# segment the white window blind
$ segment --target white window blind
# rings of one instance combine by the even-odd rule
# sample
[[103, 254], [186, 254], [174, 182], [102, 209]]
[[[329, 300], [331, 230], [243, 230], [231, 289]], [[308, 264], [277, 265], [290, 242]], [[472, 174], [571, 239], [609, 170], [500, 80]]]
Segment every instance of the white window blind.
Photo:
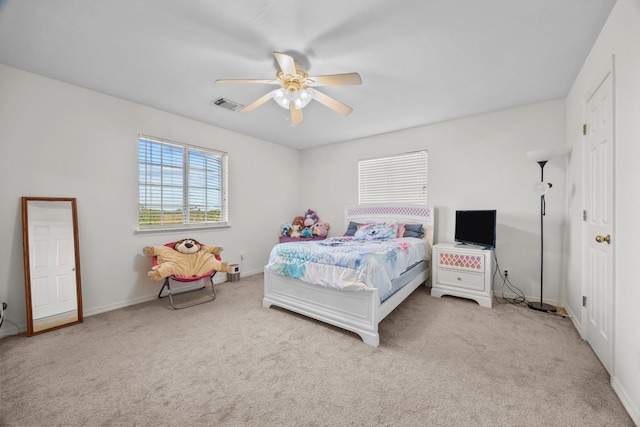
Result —
[[202, 224], [220, 225], [228, 223], [227, 202], [227, 153], [187, 145], [155, 138], [139, 136], [139, 225], [143, 228], [161, 228], [179, 225]]
[[382, 158], [363, 160], [358, 161], [359, 175], [359, 204], [376, 203], [404, 203], [427, 204], [427, 166], [428, 154], [426, 150], [417, 152], [405, 153]]

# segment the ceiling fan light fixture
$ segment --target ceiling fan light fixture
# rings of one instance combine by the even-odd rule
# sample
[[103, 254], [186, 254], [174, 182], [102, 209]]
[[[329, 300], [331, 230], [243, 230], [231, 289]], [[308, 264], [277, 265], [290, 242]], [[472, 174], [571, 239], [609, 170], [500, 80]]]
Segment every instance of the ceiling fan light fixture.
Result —
[[292, 90], [288, 89], [285, 91], [285, 95], [286, 97], [290, 102], [294, 102], [298, 97], [299, 96], [297, 90]]
[[289, 109], [289, 105], [290, 101], [287, 96], [287, 92], [284, 88], [280, 88], [272, 91], [271, 94], [273, 98], [279, 106], [283, 107], [281, 108]]
[[278, 105], [285, 109], [289, 109], [291, 103], [293, 103], [296, 109], [302, 109], [308, 105], [313, 98], [314, 94], [313, 90], [309, 89], [303, 89], [291, 92], [283, 88], [272, 90], [271, 95]]
[[298, 91], [297, 90], [298, 97], [294, 100], [294, 104], [297, 109], [301, 109], [305, 107], [310, 103], [313, 98], [314, 92], [313, 94], [313, 90], [309, 89], [302, 89]]
[[292, 125], [299, 125], [303, 123], [302, 110], [312, 99], [344, 116], [348, 115], [354, 110], [347, 105], [313, 88], [317, 86], [331, 86], [362, 85], [362, 78], [356, 72], [309, 77], [306, 71], [291, 56], [274, 51], [274, 55], [279, 67], [276, 73], [276, 79], [217, 79], [216, 83], [242, 83], [265, 84], [277, 84], [281, 87], [268, 92], [240, 110], [240, 113], [247, 113], [266, 103], [270, 99], [274, 99], [279, 106], [290, 111]]

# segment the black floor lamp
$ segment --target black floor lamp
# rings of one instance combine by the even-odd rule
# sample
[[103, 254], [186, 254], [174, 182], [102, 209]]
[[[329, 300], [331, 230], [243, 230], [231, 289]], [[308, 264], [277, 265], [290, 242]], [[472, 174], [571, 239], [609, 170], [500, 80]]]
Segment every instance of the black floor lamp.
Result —
[[556, 307], [552, 305], [544, 303], [543, 298], [543, 277], [544, 271], [543, 267], [544, 263], [544, 219], [546, 208], [545, 193], [552, 187], [552, 183], [544, 183], [544, 167], [548, 161], [552, 154], [549, 152], [531, 152], [526, 154], [538, 163], [541, 169], [541, 182], [536, 184], [535, 189], [536, 193], [540, 196], [540, 302], [529, 302], [528, 307], [535, 310], [546, 312], [556, 312]]

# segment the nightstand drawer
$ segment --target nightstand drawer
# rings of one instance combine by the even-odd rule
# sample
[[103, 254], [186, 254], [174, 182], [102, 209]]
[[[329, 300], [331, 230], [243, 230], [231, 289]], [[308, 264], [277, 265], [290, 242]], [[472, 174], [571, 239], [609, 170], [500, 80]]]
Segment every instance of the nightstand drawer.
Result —
[[461, 271], [438, 268], [437, 272], [437, 281], [439, 285], [446, 285], [453, 286], [457, 288], [461, 288], [480, 291], [485, 291], [485, 279], [483, 274], [478, 274]]
[[444, 252], [438, 252], [437, 263], [437, 267], [443, 267], [483, 273], [485, 267], [484, 263], [485, 255], [480, 255], [465, 253], [459, 253], [443, 251]]

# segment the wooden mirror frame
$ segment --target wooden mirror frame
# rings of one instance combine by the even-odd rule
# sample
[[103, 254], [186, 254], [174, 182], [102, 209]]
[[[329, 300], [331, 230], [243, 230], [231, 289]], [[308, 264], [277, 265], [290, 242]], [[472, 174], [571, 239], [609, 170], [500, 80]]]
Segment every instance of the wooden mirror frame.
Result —
[[[83, 322], [79, 246], [76, 198], [42, 197], [22, 197], [23, 249], [25, 287], [26, 299], [27, 329], [27, 336], [30, 336], [80, 323]], [[68, 256], [67, 260], [63, 259], [62, 270], [63, 274], [55, 277], [57, 293], [61, 301], [72, 308], [62, 312], [47, 315], [46, 320], [34, 319], [34, 292], [32, 280], [32, 263], [35, 262], [34, 249], [31, 244], [34, 236], [30, 236], [29, 209], [31, 204], [36, 203], [43, 208], [52, 201], [51, 207], [57, 209], [57, 216], [61, 217], [61, 204], [69, 203], [70, 217], [64, 213], [64, 221], [72, 225], [73, 239], [61, 240], [62, 244], [72, 242], [74, 248], [66, 248], [62, 258]], [[64, 285], [64, 269], [69, 273], [65, 276], [69, 279], [65, 289]], [[63, 278], [60, 282], [64, 286], [58, 287], [58, 278]], [[51, 284], [50, 280], [45, 280], [46, 284]], [[75, 301], [72, 292], [75, 288]], [[54, 221], [57, 219], [52, 217], [49, 221]], [[71, 282], [75, 278], [75, 287]], [[50, 246], [46, 246], [48, 254]], [[55, 247], [60, 248], [61, 244]], [[34, 211], [33, 216], [37, 216]]]

